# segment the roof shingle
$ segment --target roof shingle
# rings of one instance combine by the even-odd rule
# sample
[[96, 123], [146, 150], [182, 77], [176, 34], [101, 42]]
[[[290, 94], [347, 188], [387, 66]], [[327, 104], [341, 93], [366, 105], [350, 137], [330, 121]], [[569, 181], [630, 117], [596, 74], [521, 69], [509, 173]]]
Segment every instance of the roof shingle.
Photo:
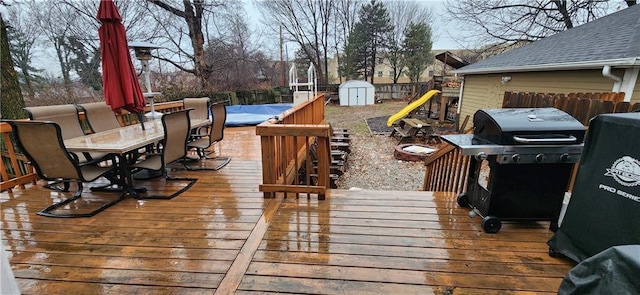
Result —
[[542, 66], [553, 65], [553, 69], [597, 68], [615, 61], [632, 64], [640, 64], [640, 4], [639, 4], [576, 27], [536, 41], [526, 45], [461, 68], [455, 73], [466, 74], [515, 71], [516, 70], [523, 71], [542, 70]]

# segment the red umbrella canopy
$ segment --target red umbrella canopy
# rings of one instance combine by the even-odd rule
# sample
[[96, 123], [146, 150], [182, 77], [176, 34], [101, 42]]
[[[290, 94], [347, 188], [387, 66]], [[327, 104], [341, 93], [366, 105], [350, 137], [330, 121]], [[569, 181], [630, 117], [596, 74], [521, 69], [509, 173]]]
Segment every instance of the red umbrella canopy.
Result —
[[143, 111], [146, 104], [137, 76], [136, 71], [133, 65], [127, 42], [125, 29], [122, 23], [122, 19], [113, 0], [101, 0], [96, 18], [102, 23], [98, 31], [99, 35], [101, 52], [103, 81], [105, 101], [111, 107], [114, 112], [119, 113], [123, 109], [135, 113], [139, 113]]

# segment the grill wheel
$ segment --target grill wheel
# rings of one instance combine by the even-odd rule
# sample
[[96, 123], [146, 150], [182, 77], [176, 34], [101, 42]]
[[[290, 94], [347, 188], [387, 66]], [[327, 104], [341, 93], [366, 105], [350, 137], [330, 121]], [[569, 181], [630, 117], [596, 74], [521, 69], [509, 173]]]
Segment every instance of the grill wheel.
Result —
[[468, 195], [464, 193], [460, 193], [457, 197], [456, 201], [459, 206], [465, 208], [470, 208]]
[[501, 222], [500, 219], [494, 216], [487, 216], [483, 218], [481, 225], [485, 232], [488, 233], [496, 233], [500, 230], [501, 226]]

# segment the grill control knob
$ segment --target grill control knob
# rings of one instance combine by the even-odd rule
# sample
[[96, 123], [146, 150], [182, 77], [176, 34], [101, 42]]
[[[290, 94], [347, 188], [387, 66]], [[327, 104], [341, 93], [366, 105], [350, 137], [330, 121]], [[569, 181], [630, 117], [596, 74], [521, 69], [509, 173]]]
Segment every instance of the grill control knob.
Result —
[[476, 160], [481, 161], [483, 161], [487, 159], [487, 154], [484, 152], [480, 152], [475, 156]]
[[535, 157], [536, 162], [541, 163], [543, 163], [545, 161], [546, 157], [544, 154], [537, 154]]
[[560, 156], [560, 160], [563, 162], [568, 162], [570, 159], [570, 155], [567, 153], [565, 153]]
[[521, 158], [519, 154], [514, 154], [513, 156], [512, 154], [512, 158], [511, 156], [513, 162], [516, 163], [520, 162]]

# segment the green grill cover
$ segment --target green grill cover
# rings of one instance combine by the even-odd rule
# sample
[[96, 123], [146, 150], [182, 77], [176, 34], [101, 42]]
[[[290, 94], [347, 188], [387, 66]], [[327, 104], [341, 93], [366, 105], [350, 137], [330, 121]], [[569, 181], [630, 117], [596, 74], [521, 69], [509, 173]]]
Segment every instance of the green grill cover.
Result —
[[591, 121], [572, 194], [561, 226], [548, 243], [552, 251], [560, 253], [575, 261], [580, 262], [610, 247], [618, 245], [640, 244], [640, 113], [599, 115]]

